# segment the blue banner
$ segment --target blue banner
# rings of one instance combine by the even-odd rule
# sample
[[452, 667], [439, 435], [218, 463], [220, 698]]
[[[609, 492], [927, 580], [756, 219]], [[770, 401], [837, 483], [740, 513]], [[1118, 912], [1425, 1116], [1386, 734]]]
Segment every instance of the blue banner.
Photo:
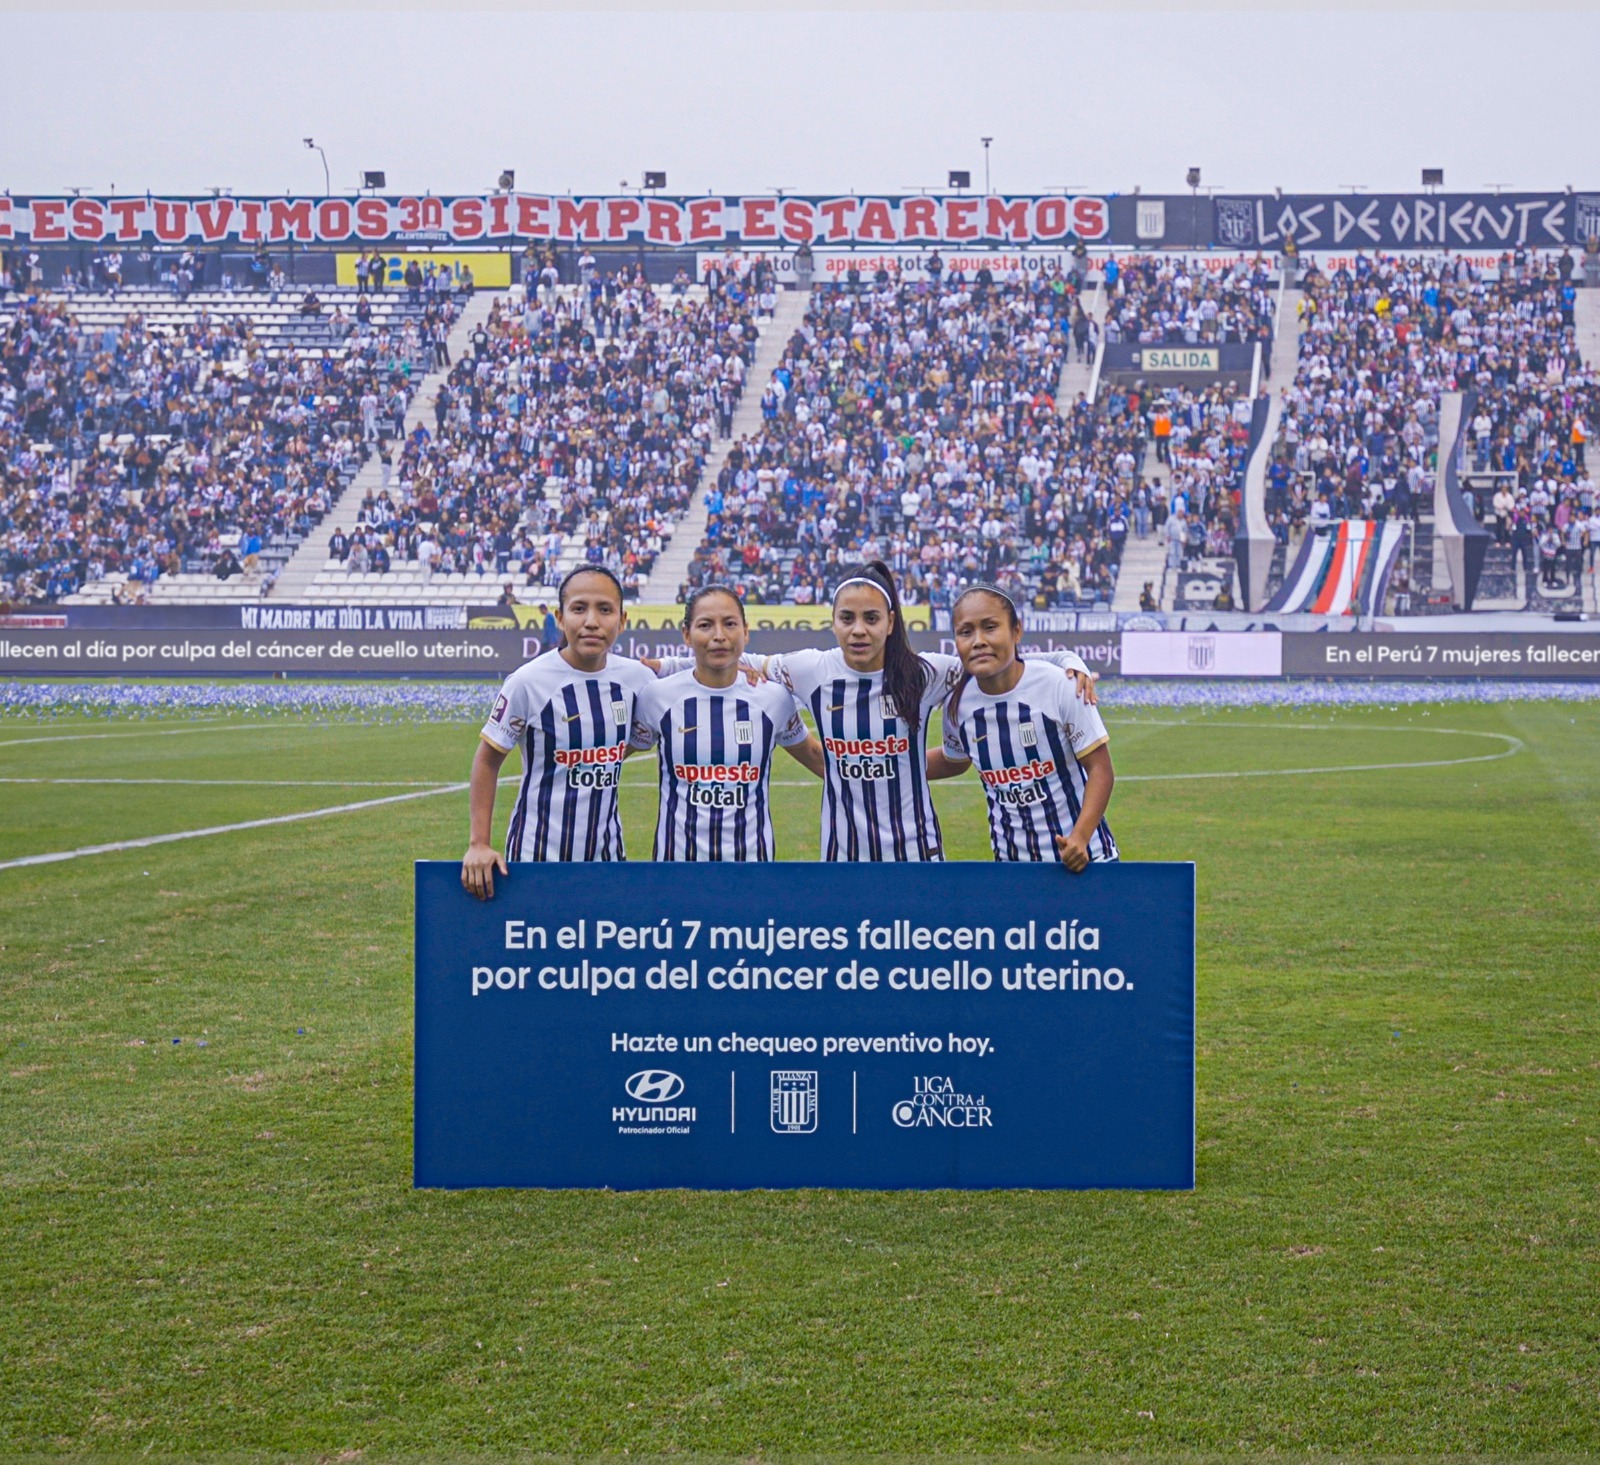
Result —
[[1192, 1188], [1194, 1181], [1194, 866], [1114, 863], [1073, 876], [1056, 864], [515, 865], [488, 903], [465, 894], [457, 862], [416, 864], [415, 1184], [426, 1187]]
[[1216, 197], [1212, 243], [1223, 248], [1279, 250], [1290, 237], [1301, 250], [1387, 250], [1444, 249], [1496, 251], [1581, 245], [1600, 232], [1600, 195], [1567, 193], [1307, 195]]

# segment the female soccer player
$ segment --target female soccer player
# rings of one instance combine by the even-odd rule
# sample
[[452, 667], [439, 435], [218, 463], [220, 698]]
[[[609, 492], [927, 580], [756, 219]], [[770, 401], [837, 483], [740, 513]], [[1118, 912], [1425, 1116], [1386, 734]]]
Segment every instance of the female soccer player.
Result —
[[943, 749], [930, 757], [930, 776], [952, 776], [977, 761], [987, 801], [992, 845], [997, 861], [1058, 860], [1074, 873], [1120, 856], [1104, 817], [1114, 781], [1106, 728], [1096, 709], [1069, 682], [1031, 657], [1025, 662], [1018, 656], [1023, 628], [1013, 601], [996, 587], [975, 586], [963, 592], [953, 607], [953, 632], [964, 670], [945, 707]]
[[[462, 885], [481, 900], [492, 897], [494, 872], [507, 873], [506, 860], [618, 861], [625, 858], [617, 796], [638, 694], [655, 682], [652, 673], [637, 661], [609, 654], [623, 626], [623, 593], [616, 576], [595, 565], [570, 571], [558, 589], [559, 647], [534, 658], [509, 675], [483, 728], [471, 775], [469, 848], [463, 861]], [[505, 858], [491, 846], [491, 831], [499, 771], [510, 749], [520, 744], [525, 768], [509, 830]]]
[[[804, 650], [744, 661], [792, 691], [810, 710], [821, 735], [825, 760], [821, 858], [827, 861], [906, 861], [943, 860], [942, 835], [929, 791], [926, 746], [927, 720], [962, 673], [958, 658], [934, 653], [919, 655], [910, 645], [891, 571], [879, 560], [850, 571], [834, 593], [832, 626], [838, 649]], [[1042, 655], [1041, 659], [1073, 674], [1093, 696], [1087, 666], [1070, 651]], [[664, 669], [680, 670], [681, 662], [663, 662]]]
[[761, 861], [774, 859], [768, 786], [774, 747], [779, 746], [820, 778], [824, 769], [821, 744], [807, 731], [792, 693], [778, 683], [764, 680], [752, 683], [739, 664], [749, 638], [743, 604], [730, 588], [712, 585], [692, 593], [684, 610], [684, 636], [694, 656], [694, 668], [667, 676], [638, 694], [631, 743], [637, 749], [659, 746], [660, 798], [654, 854], [657, 860]]

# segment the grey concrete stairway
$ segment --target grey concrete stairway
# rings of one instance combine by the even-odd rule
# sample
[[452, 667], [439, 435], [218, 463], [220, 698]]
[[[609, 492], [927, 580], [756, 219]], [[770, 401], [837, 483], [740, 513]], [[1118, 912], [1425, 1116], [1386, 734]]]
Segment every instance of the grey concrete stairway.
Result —
[[810, 290], [781, 291], [774, 315], [762, 328], [754, 361], [733, 420], [731, 437], [715, 440], [708, 454], [705, 471], [685, 513], [674, 527], [672, 535], [640, 589], [639, 599], [644, 605], [673, 604], [679, 600], [679, 589], [704, 536], [707, 520], [706, 497], [708, 489], [715, 485], [733, 447], [740, 439], [756, 434], [761, 424], [760, 399], [793, 334], [802, 321], [810, 301]]
[[[382, 466], [375, 452], [365, 463], [323, 519], [302, 542], [275, 580], [268, 597], [289, 603], [303, 597], [327, 562], [331, 538], [337, 528], [349, 529], [355, 523], [355, 515], [369, 490], [376, 493], [382, 484]], [[467, 303], [450, 330], [448, 348], [452, 361], [459, 361], [469, 350], [471, 333], [489, 316], [495, 296], [490, 292], [477, 292]], [[432, 424], [436, 392], [448, 373], [447, 369], [430, 371], [421, 378], [406, 413], [405, 424], [407, 434], [419, 424]]]

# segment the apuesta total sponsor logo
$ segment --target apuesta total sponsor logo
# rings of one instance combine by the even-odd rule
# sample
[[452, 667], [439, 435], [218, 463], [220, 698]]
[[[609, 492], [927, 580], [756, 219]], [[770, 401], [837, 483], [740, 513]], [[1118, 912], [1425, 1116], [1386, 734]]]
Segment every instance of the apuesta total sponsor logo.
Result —
[[633, 1104], [612, 1106], [612, 1119], [622, 1134], [688, 1134], [697, 1118], [696, 1106], [673, 1103], [685, 1093], [685, 1080], [675, 1072], [662, 1069], [644, 1069], [629, 1076], [622, 1087]]
[[822, 740], [825, 751], [834, 758], [836, 770], [842, 779], [857, 781], [875, 781], [896, 778], [898, 774], [897, 758], [909, 752], [910, 742], [906, 736], [892, 735], [875, 739], [848, 739], [825, 736]]
[[674, 764], [675, 776], [685, 788], [688, 801], [691, 805], [713, 808], [745, 808], [748, 787], [760, 781], [761, 770], [758, 764], [748, 762], [723, 765], [700, 765]]
[[557, 765], [566, 768], [569, 787], [594, 789], [614, 787], [620, 784], [622, 763], [627, 753], [626, 743], [587, 748], [557, 749], [554, 755]]
[[921, 1076], [913, 1079], [913, 1092], [909, 1097], [896, 1101], [891, 1107], [891, 1118], [896, 1126], [907, 1129], [923, 1128], [970, 1129], [993, 1127], [992, 1111], [984, 1095], [962, 1092], [948, 1076]]

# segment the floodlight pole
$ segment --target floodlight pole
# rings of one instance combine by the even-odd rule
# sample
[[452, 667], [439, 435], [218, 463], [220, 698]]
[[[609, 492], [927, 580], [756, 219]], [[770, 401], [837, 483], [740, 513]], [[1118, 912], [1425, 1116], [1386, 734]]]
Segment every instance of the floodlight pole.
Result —
[[304, 140], [307, 148], [318, 152], [323, 166], [325, 178], [325, 197], [331, 197], [331, 177], [325, 152], [312, 138], [308, 137]]

